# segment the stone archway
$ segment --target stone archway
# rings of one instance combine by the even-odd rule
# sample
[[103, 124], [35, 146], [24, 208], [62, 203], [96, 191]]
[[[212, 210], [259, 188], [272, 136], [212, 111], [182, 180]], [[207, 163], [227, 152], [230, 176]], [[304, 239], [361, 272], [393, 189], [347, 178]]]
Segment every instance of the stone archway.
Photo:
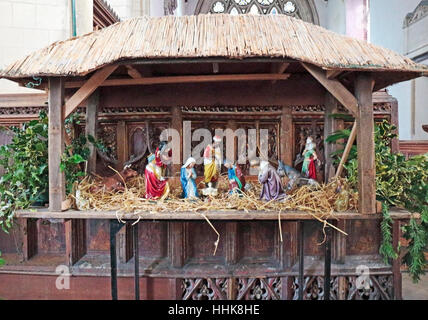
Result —
[[319, 18], [314, 1], [315, 0], [298, 0], [300, 1], [292, 0], [199, 0], [194, 13], [196, 14], [205, 13], [218, 13], [241, 14], [249, 13], [266, 14], [286, 14], [314, 24], [319, 25]]

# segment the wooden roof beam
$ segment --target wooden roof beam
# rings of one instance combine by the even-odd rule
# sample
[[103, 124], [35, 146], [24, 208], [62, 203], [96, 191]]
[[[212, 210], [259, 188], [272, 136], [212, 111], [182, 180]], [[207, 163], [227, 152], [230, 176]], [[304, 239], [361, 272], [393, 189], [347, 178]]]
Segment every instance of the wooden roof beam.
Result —
[[[286, 62], [284, 63], [273, 63], [272, 66], [272, 73], [281, 74], [283, 74], [290, 65], [291, 64]], [[276, 82], [276, 80], [274, 80], [273, 79], [272, 84], [275, 84]]]
[[105, 67], [96, 71], [89, 79], [85, 81], [80, 83], [79, 88], [69, 100], [63, 105], [64, 111], [64, 119], [68, 117], [74, 110], [94, 92], [118, 67], [117, 65], [109, 65]]
[[143, 77], [141, 73], [134, 67], [131, 65], [126, 65], [127, 71], [129, 76], [133, 78], [134, 79], [138, 79]]
[[[248, 81], [262, 81], [283, 80], [287, 80], [290, 76], [290, 74], [274, 74], [268, 73], [266, 74], [226, 74], [204, 75], [176, 76], [152, 77], [147, 77], [136, 79], [112, 79], [106, 80], [107, 76], [102, 82], [97, 82], [98, 86], [104, 87], [111, 86], [123, 86], [146, 85], [164, 84], [185, 83], [219, 82]], [[89, 80], [87, 82], [77, 81], [71, 82], [67, 82], [65, 86], [67, 88], [80, 88], [76, 95], [85, 85], [89, 88], [93, 88], [86, 84]], [[81, 95], [85, 97], [77, 105], [74, 103], [66, 109], [71, 111], [71, 107], [76, 107], [85, 99], [94, 91], [92, 91], [87, 95]], [[86, 92], [88, 89], [86, 88], [82, 93]], [[73, 96], [69, 101], [74, 97]]]
[[344, 72], [344, 70], [340, 69], [330, 69], [332, 70], [327, 70], [326, 73], [327, 78], [331, 80], [331, 79], [335, 79], [336, 78]]
[[342, 83], [335, 79], [328, 79], [326, 73], [320, 68], [316, 66], [304, 63], [301, 65], [323, 86], [348, 110], [349, 110], [354, 117], [358, 114], [358, 102], [356, 98]]

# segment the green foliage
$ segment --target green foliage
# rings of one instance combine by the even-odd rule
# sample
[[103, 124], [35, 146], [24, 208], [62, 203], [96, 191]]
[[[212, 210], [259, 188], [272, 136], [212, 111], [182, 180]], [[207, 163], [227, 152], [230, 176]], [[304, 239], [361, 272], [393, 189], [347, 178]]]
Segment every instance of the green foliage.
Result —
[[[403, 155], [392, 153], [390, 147], [391, 139], [395, 138], [395, 127], [384, 120], [375, 126], [375, 151], [376, 173], [376, 198], [383, 203], [383, 220], [381, 226], [383, 240], [380, 248], [380, 252], [386, 261], [397, 258], [397, 250], [393, 248], [391, 235], [392, 221], [389, 214], [389, 206], [403, 207], [413, 213], [421, 213], [420, 222], [412, 219], [408, 225], [404, 227], [404, 236], [409, 242], [408, 251], [404, 257], [403, 262], [407, 265], [412, 276], [415, 281], [419, 280], [420, 275], [424, 273], [426, 265], [424, 251], [428, 242], [428, 154], [413, 157], [407, 160]], [[350, 153], [348, 160], [344, 166], [349, 183], [353, 188], [357, 188], [358, 178], [358, 172], [356, 146], [354, 144], [355, 152]], [[329, 137], [325, 141], [334, 142], [343, 138], [349, 133], [343, 130]], [[341, 150], [332, 155], [335, 161], [340, 161]]]
[[[2, 129], [11, 130], [14, 135], [11, 143], [0, 147], [0, 165], [4, 170], [4, 174], [0, 179], [0, 226], [7, 233], [12, 226], [14, 211], [21, 209], [25, 209], [35, 203], [43, 204], [48, 202], [48, 119], [45, 112], [40, 112], [39, 119], [28, 122], [20, 128]], [[66, 191], [70, 192], [73, 184], [85, 175], [82, 165], [89, 157], [88, 141], [94, 144], [96, 148], [105, 149], [101, 142], [97, 141], [92, 137], [87, 138], [81, 134], [77, 139], [73, 139], [71, 146], [67, 147], [63, 155], [60, 166], [66, 177]], [[78, 124], [80, 115], [73, 114], [66, 120], [66, 124]]]
[[[0, 259], [0, 267], [5, 264], [5, 260], [1, 258]], [[1, 250], [0, 252], [0, 258], [1, 256]]]
[[48, 137], [47, 133], [48, 129], [48, 122], [46, 113], [41, 112], [38, 120], [34, 120], [25, 124], [20, 128], [5, 129], [12, 131], [14, 135], [11, 143], [0, 147], [0, 165], [4, 170], [4, 174], [0, 179], [0, 226], [6, 233], [12, 226], [14, 210], [26, 208], [37, 201], [42, 203], [48, 201], [48, 169], [47, 165], [48, 153]]
[[398, 253], [394, 249], [392, 243], [392, 237], [391, 228], [393, 221], [390, 215], [389, 207], [387, 203], [382, 203], [382, 209], [383, 219], [381, 222], [382, 242], [379, 251], [383, 257], [386, 264], [388, 264], [390, 259], [398, 259]]

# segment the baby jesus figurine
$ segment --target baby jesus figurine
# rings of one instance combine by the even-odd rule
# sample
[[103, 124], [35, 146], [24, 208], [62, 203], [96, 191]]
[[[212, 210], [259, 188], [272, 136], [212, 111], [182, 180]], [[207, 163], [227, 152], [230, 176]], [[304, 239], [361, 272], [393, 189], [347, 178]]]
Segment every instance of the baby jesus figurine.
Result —
[[182, 186], [183, 191], [182, 196], [183, 198], [187, 198], [189, 199], [194, 198], [198, 198], [199, 196], [197, 189], [196, 181], [195, 180], [197, 176], [196, 172], [194, 168], [196, 161], [193, 157], [191, 157], [187, 159], [186, 163], [182, 166], [181, 171], [180, 179]]

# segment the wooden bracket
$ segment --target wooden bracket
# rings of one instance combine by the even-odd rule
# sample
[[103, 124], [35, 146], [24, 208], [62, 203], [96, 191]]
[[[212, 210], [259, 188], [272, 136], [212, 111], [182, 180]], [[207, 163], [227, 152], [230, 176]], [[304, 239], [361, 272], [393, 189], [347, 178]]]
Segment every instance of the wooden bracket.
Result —
[[354, 95], [348, 91], [348, 90], [342, 83], [335, 79], [329, 79], [324, 71], [320, 68], [310, 64], [302, 63], [302, 65], [313, 77], [319, 81], [319, 83], [327, 89], [347, 110], [349, 110], [354, 117], [358, 114], [358, 101]]
[[113, 73], [118, 66], [116, 65], [109, 65], [97, 71], [86, 81], [82, 83], [76, 93], [67, 101], [63, 107], [64, 111], [64, 120], [84, 101]]

